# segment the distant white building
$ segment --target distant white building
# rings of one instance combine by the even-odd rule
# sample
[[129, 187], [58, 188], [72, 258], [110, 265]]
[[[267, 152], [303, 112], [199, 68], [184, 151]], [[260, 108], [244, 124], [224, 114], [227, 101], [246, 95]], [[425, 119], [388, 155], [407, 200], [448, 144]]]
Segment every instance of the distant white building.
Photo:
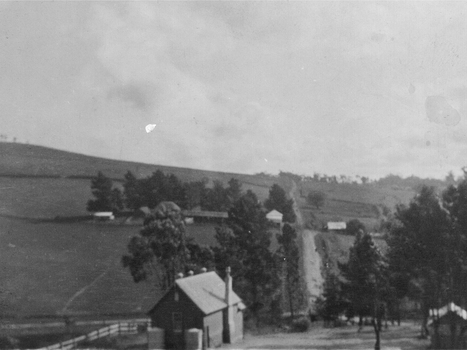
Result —
[[346, 230], [346, 222], [328, 222], [325, 227], [326, 230], [331, 231], [341, 231]]
[[270, 221], [275, 223], [280, 224], [282, 223], [283, 216], [284, 215], [276, 210], [273, 210], [266, 214], [266, 218]]
[[113, 212], [95, 212], [93, 215], [94, 218], [98, 220], [105, 221], [109, 220], [113, 220], [115, 219], [115, 215], [114, 217]]

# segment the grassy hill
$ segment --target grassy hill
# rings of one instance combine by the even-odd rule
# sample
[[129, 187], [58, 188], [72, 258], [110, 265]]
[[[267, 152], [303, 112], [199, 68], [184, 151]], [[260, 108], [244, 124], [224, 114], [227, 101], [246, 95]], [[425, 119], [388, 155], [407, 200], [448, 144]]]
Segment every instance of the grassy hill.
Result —
[[143, 312], [160, 297], [160, 293], [148, 284], [134, 284], [128, 272], [121, 267], [120, 261], [130, 237], [135, 233], [135, 227], [87, 224], [83, 223], [73, 224], [39, 223], [24, 219], [13, 219], [2, 217], [0, 221], [0, 283], [0, 314], [4, 316], [9, 315], [23, 316], [28, 315], [51, 315], [65, 311], [69, 313], [83, 313], [91, 311], [97, 313], [122, 313]]
[[[60, 223], [49, 220], [58, 216], [77, 216], [86, 214], [85, 208], [87, 200], [91, 198], [90, 178], [100, 171], [117, 181], [129, 170], [139, 177], [145, 177], [157, 170], [174, 174], [184, 182], [207, 178], [211, 181], [220, 180], [225, 184], [233, 177], [241, 181], [244, 190], [252, 189], [262, 201], [268, 197], [269, 188], [276, 182], [289, 191], [290, 180], [286, 177], [226, 173], [128, 162], [98, 158], [31, 145], [0, 143], [0, 314], [21, 316], [59, 313], [65, 311], [72, 313], [112, 313], [145, 312], [160, 296], [160, 292], [146, 284], [134, 284], [127, 270], [121, 268], [120, 261], [130, 237], [138, 231], [138, 225], [106, 225], [86, 223]], [[396, 203], [407, 202], [413, 195], [413, 191], [370, 185], [360, 185], [301, 182], [299, 188], [305, 196], [309, 190], [321, 190], [327, 194], [326, 205], [318, 211], [306, 204], [305, 198], [300, 199], [300, 208], [308, 219], [323, 222], [332, 219], [347, 220], [357, 218], [369, 225], [378, 223], [382, 204], [391, 207]], [[192, 226], [187, 233], [203, 244], [213, 244], [214, 226]], [[334, 257], [340, 250], [345, 251], [351, 244], [343, 238], [334, 242], [329, 238], [327, 251]]]
[[[313, 221], [316, 227], [322, 227], [327, 221], [348, 221], [352, 219], [358, 219], [364, 223], [368, 230], [372, 231], [376, 229], [382, 217], [384, 207], [392, 209], [398, 204], [402, 203], [406, 205], [415, 194], [415, 190], [408, 188], [404, 188], [382, 187], [375, 184], [344, 184], [313, 182], [301, 182], [300, 187], [301, 197], [299, 203], [300, 208], [307, 222]], [[322, 208], [318, 209], [308, 204], [306, 200], [306, 195], [311, 191], [319, 191], [325, 193], [326, 197], [325, 204]]]
[[271, 186], [275, 183], [283, 184], [283, 179], [266, 176], [226, 173], [155, 165], [106, 159], [77, 154], [38, 146], [10, 143], [0, 143], [0, 215], [33, 218], [52, 218], [58, 216], [86, 215], [86, 201], [92, 197], [90, 187], [90, 180], [99, 170], [116, 181], [123, 180], [123, 176], [127, 171], [131, 171], [138, 177], [146, 177], [159, 169], [167, 174], [173, 173], [184, 182], [200, 180], [206, 177], [212, 185], [213, 180], [221, 180], [225, 185], [232, 178], [237, 178], [242, 182], [244, 190], [252, 189], [262, 201], [267, 197]]

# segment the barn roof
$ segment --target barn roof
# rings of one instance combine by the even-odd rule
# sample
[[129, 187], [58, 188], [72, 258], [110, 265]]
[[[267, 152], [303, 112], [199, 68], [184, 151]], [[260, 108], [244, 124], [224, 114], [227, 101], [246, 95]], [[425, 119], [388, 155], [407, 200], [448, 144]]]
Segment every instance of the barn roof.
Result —
[[216, 218], [228, 218], [228, 213], [226, 212], [205, 211], [193, 211], [185, 210], [182, 212], [184, 216], [191, 217], [197, 217]]
[[[225, 282], [218, 276], [216, 272], [207, 272], [184, 278], [178, 279], [174, 282], [200, 309], [206, 315], [217, 311], [226, 308], [227, 304], [225, 301]], [[240, 299], [236, 293], [232, 292], [231, 297], [231, 305], [240, 304], [239, 307], [244, 307]]]
[[113, 212], [95, 212], [93, 215], [96, 217], [109, 217], [113, 216]]

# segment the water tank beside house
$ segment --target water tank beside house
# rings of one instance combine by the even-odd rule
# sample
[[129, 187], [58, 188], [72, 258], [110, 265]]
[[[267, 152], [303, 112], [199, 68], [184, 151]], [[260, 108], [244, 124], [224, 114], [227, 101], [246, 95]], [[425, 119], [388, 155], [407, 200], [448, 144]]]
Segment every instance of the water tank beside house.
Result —
[[188, 350], [201, 350], [202, 346], [202, 330], [194, 328], [185, 331], [185, 348]]
[[152, 328], [148, 328], [148, 350], [152, 350], [165, 349], [165, 336], [164, 329], [154, 327]]

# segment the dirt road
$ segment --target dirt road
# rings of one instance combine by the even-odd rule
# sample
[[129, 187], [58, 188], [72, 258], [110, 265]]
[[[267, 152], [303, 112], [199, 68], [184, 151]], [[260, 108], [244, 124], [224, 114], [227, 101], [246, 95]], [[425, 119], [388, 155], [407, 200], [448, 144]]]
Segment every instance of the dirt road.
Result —
[[[246, 334], [243, 342], [222, 347], [230, 349], [303, 349], [326, 350], [355, 350], [374, 349], [375, 337], [373, 328], [369, 326], [363, 328], [362, 332], [357, 332], [357, 327], [353, 326], [330, 328], [324, 328], [317, 326], [304, 333], [279, 333], [256, 335]], [[419, 330], [419, 326], [411, 322], [404, 322], [399, 326], [391, 326], [381, 332], [381, 349], [384, 350], [419, 350], [426, 349], [429, 344], [429, 340], [418, 338]]]
[[323, 281], [321, 273], [321, 259], [316, 248], [315, 241], [315, 236], [319, 233], [305, 228], [305, 224], [301, 213], [299, 209], [298, 201], [299, 195], [295, 181], [293, 181], [292, 188], [290, 192], [290, 196], [294, 201], [294, 208], [297, 218], [297, 228], [299, 235], [299, 240], [302, 251], [303, 271], [307, 288], [309, 293], [309, 306], [313, 305], [314, 301], [321, 293]]

